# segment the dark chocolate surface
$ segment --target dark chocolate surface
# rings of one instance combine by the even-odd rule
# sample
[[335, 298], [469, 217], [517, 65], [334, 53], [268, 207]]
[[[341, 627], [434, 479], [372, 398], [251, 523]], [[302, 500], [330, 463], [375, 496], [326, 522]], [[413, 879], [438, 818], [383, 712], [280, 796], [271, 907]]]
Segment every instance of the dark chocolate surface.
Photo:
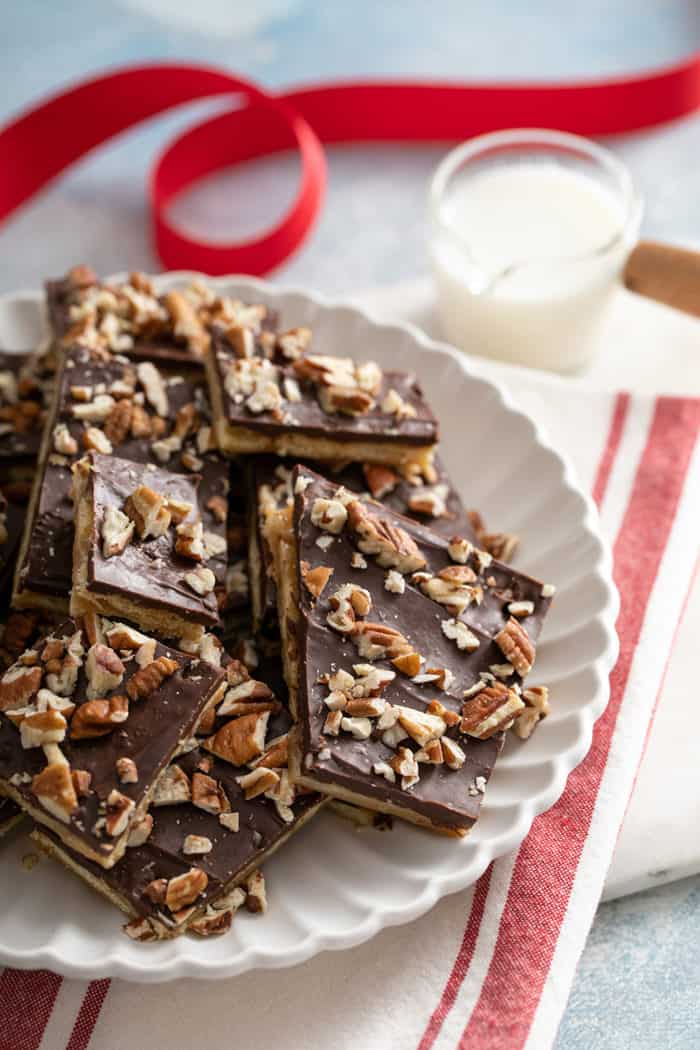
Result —
[[[20, 588], [66, 598], [71, 587], [73, 535], [73, 508], [71, 496], [71, 465], [85, 453], [82, 437], [84, 425], [73, 416], [73, 408], [79, 404], [71, 395], [71, 387], [107, 388], [133, 371], [134, 366], [111, 355], [98, 354], [82, 347], [68, 349], [60, 378], [51, 426], [64, 422], [78, 443], [78, 452], [72, 455], [58, 454], [52, 447], [47, 461], [43, 465], [41, 488], [30, 528], [31, 538], [21, 571]], [[136, 437], [130, 432], [126, 439], [113, 447], [114, 455], [139, 463], [151, 463], [161, 468], [178, 472], [189, 469], [183, 465], [182, 454], [191, 453], [195, 456], [194, 465], [202, 478], [199, 489], [204, 529], [224, 536], [226, 526], [207, 505], [215, 497], [226, 502], [228, 486], [228, 466], [215, 451], [199, 454], [196, 433], [187, 434], [181, 452], [175, 451], [166, 464], [161, 463], [151, 447], [157, 437]], [[165, 431], [158, 439], [169, 436], [174, 428], [178, 411], [188, 404], [195, 404], [203, 426], [209, 424], [209, 411], [202, 382], [163, 373], [166, 379], [168, 410]], [[209, 566], [217, 578], [217, 593], [225, 591], [226, 559], [222, 557], [210, 559]], [[144, 406], [153, 419], [155, 414], [146, 401]], [[136, 381], [136, 393], [143, 394], [141, 384]]]
[[[158, 643], [155, 649], [155, 658], [165, 655], [177, 661], [179, 669], [147, 697], [130, 702], [128, 719], [106, 736], [74, 740], [67, 734], [60, 747], [72, 770], [85, 770], [91, 774], [90, 792], [79, 800], [79, 805], [66, 827], [90, 848], [99, 851], [108, 861], [116, 841], [94, 826], [101, 815], [101, 805], [114, 789], [131, 798], [137, 807], [172, 757], [180, 741], [191, 736], [201, 711], [223, 680], [223, 672], [203, 661]], [[0, 713], [0, 780], [11, 783], [28, 805], [43, 813], [42, 808], [32, 793], [29, 777], [36, 776], [46, 765], [46, 758], [41, 747], [26, 749], [22, 747], [20, 731], [4, 713]], [[132, 758], [138, 770], [138, 782], [122, 783], [117, 775], [116, 760], [122, 757]], [[87, 678], [84, 660], [70, 701], [81, 706], [87, 699]], [[102, 696], [124, 695], [128, 681], [139, 669], [135, 659], [126, 661], [123, 680], [117, 688], [105, 692]], [[67, 620], [52, 634], [56, 639], [71, 635], [78, 629], [74, 621]], [[82, 642], [87, 656], [89, 641], [82, 630]], [[34, 646], [40, 651], [43, 642]]]
[[[285, 823], [278, 815], [273, 801], [262, 796], [246, 801], [235, 778], [248, 771], [243, 767], [236, 767], [215, 758], [208, 775], [220, 783], [229, 799], [233, 811], [239, 812], [239, 831], [233, 832], [221, 825], [217, 816], [188, 803], [151, 807], [154, 823], [150, 837], [143, 845], [129, 848], [113, 868], [106, 870], [72, 851], [71, 855], [78, 863], [115, 890], [141, 915], [164, 918], [164, 907], [153, 904], [144, 892], [149, 883], [158, 878], [170, 879], [184, 873], [194, 866], [206, 872], [209, 881], [206, 889], [196, 902], [197, 906], [215, 901], [238, 874], [255, 861], [260, 863], [280, 838], [294, 829], [294, 825]], [[182, 851], [186, 835], [204, 836], [213, 843], [210, 853], [186, 856]], [[178, 758], [176, 763], [190, 778], [208, 752], [198, 749]], [[299, 797], [292, 806], [296, 822], [319, 804], [319, 795], [310, 793]]]
[[6, 538], [0, 545], [0, 595], [4, 594], [10, 587], [24, 527], [27, 509], [26, 504], [8, 500], [4, 510], [1, 505], [4, 498], [0, 493], [0, 520], [4, 520]]
[[[250, 586], [255, 592], [262, 625], [276, 619], [276, 588], [270, 572], [272, 561], [271, 553], [263, 534], [263, 517], [261, 512], [265, 502], [270, 499], [278, 509], [292, 499], [291, 476], [295, 460], [266, 456], [250, 457], [247, 466], [248, 505], [250, 509], [249, 524], [249, 543], [252, 538], [257, 556], [249, 558]], [[379, 498], [380, 502], [394, 511], [426, 525], [436, 532], [448, 538], [458, 535], [476, 543], [476, 537], [461, 499], [454, 487], [440, 459], [437, 455], [434, 462], [437, 478], [431, 485], [414, 486], [386, 467], [395, 480], [392, 490]], [[368, 495], [367, 477], [361, 464], [350, 463], [335, 471], [328, 465], [304, 462], [310, 469], [355, 492]], [[423, 496], [431, 492], [436, 494], [446, 507], [444, 513], [437, 517], [411, 508], [409, 503], [419, 493]]]
[[[502, 743], [502, 733], [483, 741], [461, 734], [456, 727], [446, 731], [466, 752], [466, 763], [456, 772], [443, 765], [420, 764], [420, 781], [407, 791], [372, 772], [374, 762], [389, 761], [395, 753], [375, 733], [366, 740], [357, 740], [344, 731], [336, 737], [322, 734], [328, 710], [323, 701], [329, 689], [317, 679], [339, 667], [352, 673], [353, 664], [364, 663], [351, 639], [328, 627], [329, 598], [343, 583], [353, 583], [368, 590], [373, 600], [367, 620], [397, 628], [425, 659], [425, 667], [447, 668], [454, 673], [454, 682], [445, 692], [432, 683], [417, 684], [399, 672], [380, 695], [386, 701], [424, 711], [430, 701], [437, 700], [456, 713], [461, 713], [464, 692], [495, 664], [504, 664], [505, 657], [493, 640], [510, 616], [505, 607], [511, 600], [533, 600], [535, 613], [521, 621], [534, 642], [538, 635], [550, 601], [541, 597], [542, 584], [493, 560], [482, 573], [472, 555], [469, 562], [485, 591], [481, 605], [470, 605], [459, 617], [481, 641], [475, 652], [460, 651], [442, 632], [441, 622], [452, 618], [451, 612], [425, 595], [406, 575], [403, 595], [385, 590], [386, 569], [380, 567], [372, 556], [365, 555], [366, 569], [351, 568], [351, 557], [357, 548], [347, 526], [325, 549], [318, 548], [317, 539], [331, 536], [311, 523], [311, 509], [316, 498], [332, 498], [338, 486], [298, 466], [293, 475], [312, 479], [309, 487], [295, 496], [294, 527], [297, 550], [300, 620], [297, 633], [301, 669], [297, 702], [305, 760], [303, 769], [316, 779], [374, 797], [380, 797], [424, 815], [437, 824], [469, 827], [478, 814], [482, 794], [474, 789], [476, 776], [488, 780]], [[386, 509], [363, 501], [368, 510], [407, 532], [427, 561], [426, 571], [435, 574], [452, 563], [445, 538]], [[325, 566], [335, 570], [320, 598], [314, 600], [302, 582], [299, 564], [305, 560], [310, 568]], [[393, 669], [387, 660], [377, 660], [375, 666]]]
[[[276, 384], [284, 391], [284, 380], [293, 380], [299, 384], [301, 399], [297, 401], [283, 400], [281, 412], [264, 411], [257, 413], [250, 411], [242, 400], [240, 404], [233, 400], [226, 388], [226, 377], [229, 369], [237, 359], [226, 340], [216, 328], [212, 332], [212, 353], [222, 397], [226, 419], [230, 425], [239, 426], [265, 434], [276, 435], [291, 431], [296, 433], [350, 443], [359, 439], [376, 443], [396, 443], [423, 446], [435, 444], [438, 437], [438, 425], [423, 395], [420, 385], [413, 375], [396, 371], [383, 373], [380, 391], [374, 396], [375, 406], [364, 415], [352, 416], [325, 412], [319, 402], [314, 385], [309, 380], [300, 380], [292, 364], [278, 357], [274, 363]], [[395, 416], [381, 411], [381, 401], [392, 388], [415, 410], [415, 418], [397, 420]], [[362, 348], [358, 356], [358, 363], [366, 361], [371, 355]], [[256, 349], [257, 359], [264, 355], [258, 344]]]
[[34, 352], [0, 352], [0, 471], [6, 472], [11, 464], [27, 465], [39, 454], [53, 374], [48, 365], [49, 359]]
[[[196, 594], [185, 581], [185, 575], [197, 567], [198, 563], [175, 552], [176, 535], [174, 522], [163, 536], [139, 539], [137, 534], [121, 554], [105, 558], [103, 554], [102, 527], [105, 514], [109, 506], [123, 511], [125, 502], [135, 489], [143, 484], [166, 498], [192, 504], [192, 510], [183, 521], [192, 523], [199, 518], [198, 497], [199, 476], [175, 474], [146, 464], [139, 464], [113, 456], [92, 453], [86, 496], [92, 503], [93, 527], [88, 556], [88, 590], [100, 593], [122, 595], [147, 606], [169, 610], [203, 624], [214, 626], [218, 623], [217, 602], [213, 592], [204, 596]], [[208, 567], [214, 558], [202, 563]]]

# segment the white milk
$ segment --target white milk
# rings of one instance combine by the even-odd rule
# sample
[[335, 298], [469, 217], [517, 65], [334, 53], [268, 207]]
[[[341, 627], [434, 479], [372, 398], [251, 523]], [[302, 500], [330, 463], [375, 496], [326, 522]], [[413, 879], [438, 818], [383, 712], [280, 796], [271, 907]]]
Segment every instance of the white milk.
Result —
[[550, 160], [530, 161], [499, 165], [463, 178], [440, 205], [441, 224], [435, 224], [431, 252], [437, 287], [439, 314], [447, 337], [466, 351], [533, 366], [566, 372], [581, 367], [590, 356], [596, 328], [630, 247], [625, 238], [624, 202], [601, 182]]

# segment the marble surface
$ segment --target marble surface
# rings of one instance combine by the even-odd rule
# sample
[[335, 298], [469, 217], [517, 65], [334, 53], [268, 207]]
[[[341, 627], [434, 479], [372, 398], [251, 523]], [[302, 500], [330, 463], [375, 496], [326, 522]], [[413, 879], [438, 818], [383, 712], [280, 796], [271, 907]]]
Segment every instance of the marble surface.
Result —
[[[446, 0], [431, 5], [418, 1], [264, 0], [249, 5], [225, 0], [61, 0], [25, 0], [5, 7], [0, 48], [4, 72], [0, 120], [70, 79], [127, 61], [194, 58], [237, 70], [274, 86], [328, 77], [414, 75], [450, 78], [559, 77], [623, 73], [680, 58], [700, 46], [700, 7], [695, 0], [590, 0], [584, 5], [563, 5], [557, 0], [495, 0], [489, 5]], [[691, 991], [700, 970], [700, 878], [601, 906], [559, 1036], [557, 1050], [646, 1050], [662, 1041], [673, 1050], [700, 1046], [700, 1012]], [[148, 160], [171, 134], [208, 106], [202, 105], [154, 123], [111, 144], [62, 179], [0, 231], [0, 291], [31, 285], [83, 258], [105, 273], [128, 266], [158, 268], [148, 242], [143, 186]], [[348, 148], [331, 152], [329, 193], [321, 221], [307, 246], [278, 275], [287, 282], [312, 285], [329, 294], [344, 295], [357, 288], [415, 278], [425, 273], [425, 183], [443, 149]], [[629, 164], [646, 201], [644, 234], [669, 239], [700, 238], [700, 196], [697, 192], [697, 157], [700, 151], [700, 115], [654, 132], [632, 135], [611, 144]], [[194, 231], [232, 237], [250, 233], [289, 201], [296, 169], [292, 162], [280, 161], [209, 180], [177, 204], [176, 215]]]

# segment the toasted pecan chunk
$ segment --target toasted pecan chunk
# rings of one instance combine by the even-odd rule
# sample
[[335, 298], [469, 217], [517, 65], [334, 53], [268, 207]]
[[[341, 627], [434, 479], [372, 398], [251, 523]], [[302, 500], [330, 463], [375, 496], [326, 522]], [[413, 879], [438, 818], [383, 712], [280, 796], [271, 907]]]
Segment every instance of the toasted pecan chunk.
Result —
[[147, 697], [160, 688], [161, 685], [166, 678], [171, 676], [177, 671], [179, 666], [177, 661], [165, 656], [161, 656], [135, 673], [127, 683], [126, 690], [129, 697], [133, 700], [139, 700]]

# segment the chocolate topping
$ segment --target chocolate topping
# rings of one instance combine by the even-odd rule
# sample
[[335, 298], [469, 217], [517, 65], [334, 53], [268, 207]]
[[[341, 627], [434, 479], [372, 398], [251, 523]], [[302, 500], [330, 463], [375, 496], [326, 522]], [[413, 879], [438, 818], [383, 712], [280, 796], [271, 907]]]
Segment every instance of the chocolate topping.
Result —
[[[224, 672], [203, 661], [156, 642], [153, 654], [154, 661], [164, 657], [177, 663], [175, 672], [164, 677], [151, 675], [149, 690], [145, 679], [140, 697], [130, 682], [143, 670], [131, 652], [122, 651], [123, 676], [115, 687], [100, 689], [99, 698], [127, 697], [128, 716], [102, 736], [75, 735], [74, 720], [89, 701], [90, 680], [86, 667], [90, 642], [84, 629], [68, 619], [43, 642], [34, 647], [39, 654], [38, 666], [45, 672], [44, 647], [53, 639], [69, 639], [78, 631], [85, 655], [77, 673], [77, 682], [68, 699], [77, 709], [67, 717], [71, 725], [59, 746], [72, 772], [85, 771], [90, 776], [88, 793], [78, 796], [77, 806], [65, 825], [67, 831], [108, 865], [119, 855], [122, 839], [107, 833], [104, 826], [105, 806], [113, 790], [131, 800], [138, 809], [183, 740], [191, 736], [202, 710], [224, 682]], [[0, 715], [0, 782], [17, 801], [33, 808], [39, 821], [46, 812], [32, 790], [32, 779], [48, 766], [42, 746], [23, 748], [20, 729], [3, 711]], [[130, 758], [139, 772], [136, 782], [122, 782], [117, 771], [117, 759]], [[11, 704], [3, 698], [4, 711], [23, 708], [23, 703]], [[14, 667], [3, 676], [1, 688], [12, 679]], [[47, 672], [43, 679], [45, 689], [53, 684]]]
[[[278, 435], [290, 431], [311, 437], [330, 438], [336, 441], [370, 440], [374, 443], [429, 446], [438, 440], [438, 424], [424, 398], [420, 385], [413, 375], [395, 371], [382, 373], [377, 389], [371, 396], [372, 407], [356, 415], [328, 411], [322, 406], [315, 383], [299, 374], [299, 361], [291, 362], [278, 353], [272, 362], [258, 341], [253, 356], [245, 360], [254, 367], [265, 364], [264, 383], [270, 382], [278, 391], [274, 401], [279, 401], [279, 407], [252, 410], [248, 379], [244, 377], [242, 384], [247, 393], [232, 395], [228, 377], [230, 370], [242, 364], [223, 331], [215, 327], [212, 332], [212, 359], [216, 376], [221, 389], [225, 418], [229, 424], [271, 435]], [[407, 415], [397, 415], [382, 408], [383, 400], [393, 390], [407, 409]], [[289, 398], [290, 382], [296, 396]]]
[[[485, 786], [503, 741], [500, 732], [484, 740], [461, 734], [458, 724], [446, 730], [445, 736], [458, 742], [466, 756], [463, 767], [455, 772], [444, 764], [419, 763], [420, 780], [407, 789], [372, 771], [376, 763], [390, 763], [395, 754], [375, 727], [367, 739], [356, 739], [349, 731], [331, 735], [323, 729], [329, 710], [324, 701], [331, 687], [318, 679], [340, 668], [353, 674], [353, 667], [366, 661], [350, 631], [344, 634], [330, 628], [327, 618], [333, 609], [332, 598], [343, 584], [353, 584], [368, 591], [372, 601], [366, 620], [400, 633], [410, 650], [425, 658], [420, 671], [432, 668], [445, 669], [453, 674], [452, 682], [443, 690], [435, 680], [423, 682], [400, 672], [381, 690], [381, 700], [423, 712], [434, 699], [456, 715], [461, 715], [465, 691], [477, 684], [484, 673], [494, 681], [494, 665], [502, 676], [505, 657], [495, 638], [512, 617], [507, 606], [516, 601], [532, 602], [532, 612], [519, 621], [534, 644], [550, 601], [542, 596], [542, 583], [471, 550], [463, 567], [473, 575], [474, 599], [459, 613], [431, 599], [424, 590], [426, 579], [455, 568], [446, 539], [420, 525], [361, 499], [354, 504], [379, 526], [379, 533], [406, 536], [403, 547], [414, 561], [425, 561], [417, 576], [405, 572], [396, 590], [387, 590], [389, 563], [372, 554], [364, 553], [365, 569], [353, 568], [352, 559], [363, 539], [350, 521], [339, 533], [318, 528], [315, 500], [337, 500], [338, 486], [298, 466], [293, 475], [297, 581], [300, 613], [296, 635], [301, 669], [297, 700], [304, 756], [302, 771], [315, 780], [346, 788], [366, 797], [383, 799], [422, 815], [439, 825], [468, 827], [477, 817], [482, 794], [475, 785]], [[318, 598], [314, 598], [302, 581], [317, 565], [334, 570], [329, 583]], [[466, 624], [473, 644], [463, 650], [445, 632], [445, 621]], [[519, 682], [519, 676], [506, 666], [504, 680], [510, 686]], [[394, 670], [388, 659], [379, 658], [371, 666]]]
[[[175, 521], [162, 536], [140, 539], [136, 533], [120, 554], [104, 557], [103, 528], [108, 507], [123, 511], [128, 499], [139, 486], [146, 486], [165, 498], [187, 504], [192, 508], [182, 522], [187, 523], [199, 521], [198, 493], [199, 475], [181, 475], [111, 456], [91, 453], [85, 498], [91, 507], [93, 525], [88, 552], [88, 591], [97, 594], [120, 594], [137, 600], [143, 605], [172, 611], [212, 627], [218, 623], [217, 605], [214, 592], [199, 596], [187, 583], [184, 577], [196, 567], [196, 563], [176, 552]], [[203, 563], [208, 567], [214, 558]]]
[[[76, 452], [60, 453], [50, 446], [32, 522], [28, 527], [30, 536], [20, 576], [20, 590], [67, 598], [71, 585], [73, 537], [73, 508], [71, 496], [71, 467], [85, 452], [84, 435], [86, 426], [98, 425], [76, 419], [74, 410], [84, 404], [72, 394], [85, 391], [91, 400], [99, 395], [97, 391], [108, 392], [115, 382], [133, 383], [135, 391], [133, 400], [155, 427], [155, 419], [163, 419], [161, 434], [149, 433], [139, 437], [133, 425], [122, 441], [112, 440], [113, 450], [119, 457], [141, 463], [151, 463], [164, 469], [180, 472], [191, 467], [201, 478], [199, 492], [204, 529], [225, 536], [225, 525], [208, 506], [215, 497], [226, 500], [228, 487], [228, 466], [215, 451], [200, 452], [198, 429], [188, 432], [180, 450], [174, 449], [164, 464], [152, 446], [159, 440], [166, 440], [176, 430], [178, 413], [194, 404], [201, 428], [208, 426], [209, 412], [202, 382], [163, 373], [167, 398], [167, 414], [164, 419], [153, 412], [132, 365], [110, 354], [75, 346], [68, 350], [60, 378], [50, 425], [54, 433], [57, 425], [65, 424], [69, 435], [75, 441]], [[226, 557], [212, 558], [208, 566], [215, 572], [218, 593], [225, 590]]]

